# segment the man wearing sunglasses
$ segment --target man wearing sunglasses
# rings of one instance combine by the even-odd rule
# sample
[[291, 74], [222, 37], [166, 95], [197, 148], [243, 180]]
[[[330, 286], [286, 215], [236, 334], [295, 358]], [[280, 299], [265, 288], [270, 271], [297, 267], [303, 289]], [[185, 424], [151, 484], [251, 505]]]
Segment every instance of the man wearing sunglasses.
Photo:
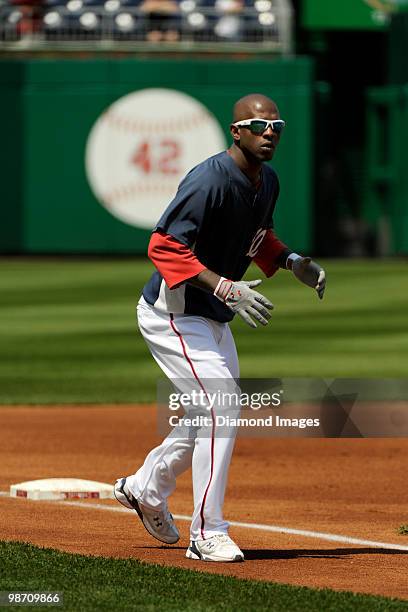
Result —
[[268, 324], [273, 306], [268, 299], [254, 289], [262, 280], [241, 281], [252, 260], [270, 277], [280, 268], [292, 270], [297, 279], [315, 290], [321, 300], [325, 289], [325, 274], [317, 263], [295, 253], [279, 240], [273, 232], [273, 213], [279, 193], [279, 183], [276, 173], [266, 162], [271, 160], [279, 143], [285, 125], [274, 102], [261, 94], [251, 94], [239, 100], [234, 107], [233, 121], [230, 127], [233, 143], [229, 149], [206, 160], [191, 170], [181, 182], [176, 195], [153, 230], [148, 253], [157, 270], [145, 286], [137, 309], [139, 327], [155, 360], [180, 393], [201, 393], [202, 403], [198, 408], [192, 401], [185, 409], [187, 418], [205, 412], [208, 423], [191, 427], [181, 421], [161, 444], [150, 452], [136, 474], [121, 478], [115, 483], [115, 495], [120, 503], [135, 510], [149, 533], [161, 542], [172, 544], [179, 540], [179, 532], [167, 507], [167, 499], [174, 490], [179, 475], [192, 466], [194, 506], [187, 557], [195, 560], [225, 562], [244, 561], [243, 553], [228, 535], [228, 523], [224, 520], [222, 511], [228, 472], [236, 430], [217, 427], [217, 416], [225, 414], [223, 405], [209, 401], [215, 391], [236, 391], [239, 367], [235, 345], [228, 323], [237, 314], [252, 328]]

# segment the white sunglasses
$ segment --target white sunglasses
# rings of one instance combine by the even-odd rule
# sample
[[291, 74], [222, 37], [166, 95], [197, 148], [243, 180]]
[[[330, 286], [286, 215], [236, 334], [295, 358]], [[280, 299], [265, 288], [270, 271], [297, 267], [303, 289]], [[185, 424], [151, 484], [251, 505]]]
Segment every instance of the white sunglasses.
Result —
[[272, 130], [277, 134], [280, 134], [285, 126], [285, 121], [281, 119], [269, 120], [264, 119], [260, 118], [251, 118], [253, 119], [242, 120], [232, 124], [237, 127], [245, 127], [249, 129], [253, 134], [261, 135], [271, 126]]

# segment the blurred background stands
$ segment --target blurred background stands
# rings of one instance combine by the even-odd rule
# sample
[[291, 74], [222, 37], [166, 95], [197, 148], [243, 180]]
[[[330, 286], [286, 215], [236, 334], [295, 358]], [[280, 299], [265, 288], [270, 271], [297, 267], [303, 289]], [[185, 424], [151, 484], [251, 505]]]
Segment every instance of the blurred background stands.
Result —
[[143, 43], [174, 45], [200, 46], [217, 43], [239, 46], [251, 44], [285, 54], [292, 51], [292, 10], [290, 0], [0, 0], [0, 43], [3, 48], [47, 47], [66, 44], [72, 47], [85, 46], [89, 43], [94, 47], [98, 40], [104, 48], [108, 43], [118, 47], [122, 43]]

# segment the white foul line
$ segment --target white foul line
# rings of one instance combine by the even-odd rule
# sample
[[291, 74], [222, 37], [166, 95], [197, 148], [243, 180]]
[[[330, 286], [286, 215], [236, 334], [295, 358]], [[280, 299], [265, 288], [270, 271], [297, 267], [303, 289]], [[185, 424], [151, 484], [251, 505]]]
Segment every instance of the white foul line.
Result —
[[[328, 541], [365, 546], [390, 550], [408, 551], [408, 546], [405, 546], [397, 544], [366, 540], [334, 534], [289, 528], [273, 525], [269, 525], [253, 523], [244, 523], [236, 521], [228, 521], [231, 526], [242, 528], [293, 535], [297, 535], [302, 537], [319, 539]], [[78, 501], [67, 501], [56, 501], [51, 503], [61, 504], [94, 510], [95, 509], [119, 513], [128, 513], [135, 511], [122, 507], [115, 507], [96, 503], [88, 504]], [[191, 521], [192, 517], [187, 515], [173, 515], [175, 519], [185, 521]], [[0, 492], [0, 496], [9, 496], [9, 492]], [[44, 502], [50, 500], [40, 500]]]

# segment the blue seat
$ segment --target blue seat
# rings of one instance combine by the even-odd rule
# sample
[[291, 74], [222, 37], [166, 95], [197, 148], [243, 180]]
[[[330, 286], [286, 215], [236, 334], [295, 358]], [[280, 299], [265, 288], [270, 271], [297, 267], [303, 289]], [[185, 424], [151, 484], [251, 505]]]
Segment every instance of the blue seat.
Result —
[[240, 15], [223, 15], [218, 18], [213, 29], [215, 39], [224, 42], [238, 42], [242, 40], [244, 32], [244, 21]]
[[70, 20], [70, 16], [63, 13], [57, 6], [47, 11], [43, 16], [42, 22], [43, 24], [43, 29], [46, 40], [59, 40], [62, 38], [66, 38], [69, 32]]
[[100, 40], [102, 37], [102, 20], [100, 14], [91, 9], [93, 8], [84, 7], [81, 13], [72, 17], [71, 33], [81, 40]]
[[63, 0], [44, 0], [44, 4], [47, 8], [52, 7], [61, 6], [65, 6], [66, 2]]
[[106, 0], [83, 0], [84, 6], [89, 7], [94, 7], [92, 6], [99, 7], [103, 7]]
[[214, 16], [197, 9], [188, 15], [183, 16], [182, 25], [182, 30], [184, 35], [191, 40], [202, 42], [214, 40], [213, 31], [214, 25], [218, 19]]
[[249, 42], [261, 42], [267, 40], [272, 40], [277, 39], [279, 35], [276, 21], [271, 17], [272, 13], [266, 12], [253, 16], [245, 17], [245, 40]]
[[121, 4], [125, 7], [129, 7], [138, 8], [141, 4], [143, 0], [121, 0]]
[[124, 7], [117, 14], [113, 16], [112, 24], [113, 38], [116, 40], [143, 40], [144, 38], [146, 24], [146, 20], [143, 14], [126, 11], [126, 7]]

